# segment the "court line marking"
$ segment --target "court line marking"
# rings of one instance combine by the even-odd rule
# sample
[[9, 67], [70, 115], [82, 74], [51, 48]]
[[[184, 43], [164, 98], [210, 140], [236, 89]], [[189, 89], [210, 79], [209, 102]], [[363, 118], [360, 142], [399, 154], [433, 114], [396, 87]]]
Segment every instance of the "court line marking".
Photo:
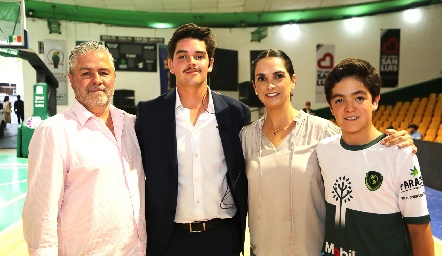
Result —
[[18, 183], [22, 183], [27, 181], [27, 179], [23, 179], [25, 180], [20, 180], [12, 182], [4, 183], [0, 183], [0, 186], [12, 185]]
[[0, 205], [0, 210], [9, 205], [15, 202], [20, 200], [25, 197], [26, 197], [26, 194], [28, 193], [25, 193], [17, 197], [15, 197], [15, 198], [8, 201]]
[[0, 168], [5, 168], [16, 167], [23, 168], [28, 167], [28, 164], [26, 163], [2, 163], [4, 164], [0, 164]]
[[4, 235], [5, 234], [11, 230], [18, 226], [22, 223], [22, 219], [21, 219], [17, 221], [11, 225], [5, 228], [4, 230], [0, 231], [0, 236]]

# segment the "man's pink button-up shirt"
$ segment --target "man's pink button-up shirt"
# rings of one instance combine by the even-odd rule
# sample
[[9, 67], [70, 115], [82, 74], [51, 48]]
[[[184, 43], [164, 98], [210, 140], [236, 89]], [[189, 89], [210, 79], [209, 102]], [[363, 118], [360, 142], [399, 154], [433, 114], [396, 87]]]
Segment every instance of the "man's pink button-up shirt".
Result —
[[146, 244], [145, 203], [144, 192], [145, 180], [140, 151], [134, 129], [135, 116], [126, 113], [112, 106], [110, 111], [114, 127], [115, 137], [102, 120], [96, 117], [76, 100], [71, 108], [46, 120], [36, 129], [29, 146], [28, 173], [28, 192], [23, 211], [23, 220], [24, 236], [29, 248], [29, 254], [35, 255], [145, 255]]

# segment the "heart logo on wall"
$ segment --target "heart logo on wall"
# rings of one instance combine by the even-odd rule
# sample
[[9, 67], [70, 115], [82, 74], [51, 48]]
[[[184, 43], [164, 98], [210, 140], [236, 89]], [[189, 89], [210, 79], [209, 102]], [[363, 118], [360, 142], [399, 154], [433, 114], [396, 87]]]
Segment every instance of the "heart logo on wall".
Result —
[[328, 52], [324, 54], [322, 58], [318, 59], [317, 64], [318, 67], [322, 69], [329, 69], [333, 68], [334, 64], [334, 58], [332, 54]]
[[390, 38], [383, 44], [382, 45], [382, 53], [385, 54], [393, 55], [397, 55], [399, 51], [399, 43], [397, 38], [392, 38], [394, 37]]

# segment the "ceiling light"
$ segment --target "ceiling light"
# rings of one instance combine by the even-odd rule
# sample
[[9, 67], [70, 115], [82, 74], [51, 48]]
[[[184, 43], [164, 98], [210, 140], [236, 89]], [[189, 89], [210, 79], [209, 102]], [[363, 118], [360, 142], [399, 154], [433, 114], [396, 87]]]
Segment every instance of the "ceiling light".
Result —
[[296, 39], [300, 34], [300, 29], [299, 25], [294, 23], [289, 23], [291, 24], [286, 24], [282, 26], [280, 31], [283, 38], [290, 41]]
[[152, 26], [154, 28], [162, 29], [167, 28], [173, 28], [173, 24], [167, 23], [152, 23], [151, 27]]
[[344, 23], [346, 28], [348, 32], [357, 32], [363, 29], [364, 22], [363, 18], [357, 17], [354, 18], [344, 20]]
[[405, 20], [406, 21], [410, 23], [416, 23], [420, 20], [422, 15], [420, 9], [409, 9], [405, 11], [403, 16]]

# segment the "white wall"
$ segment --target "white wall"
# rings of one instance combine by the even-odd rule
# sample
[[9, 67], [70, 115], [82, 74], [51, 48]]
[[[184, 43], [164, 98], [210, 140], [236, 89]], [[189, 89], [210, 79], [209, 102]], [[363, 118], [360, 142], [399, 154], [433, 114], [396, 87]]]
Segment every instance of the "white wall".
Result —
[[[280, 49], [286, 52], [292, 59], [298, 79], [293, 100], [294, 108], [303, 108], [305, 100], [311, 100], [313, 108], [325, 107], [326, 103], [315, 103], [316, 65], [316, 44], [335, 44], [335, 64], [344, 58], [353, 57], [365, 59], [378, 68], [380, 51], [380, 29], [397, 28], [401, 29], [399, 88], [436, 78], [441, 76], [442, 66], [442, 5], [434, 5], [418, 9], [422, 11], [422, 19], [416, 24], [405, 23], [402, 12], [365, 17], [363, 29], [356, 33], [348, 33], [344, 27], [344, 20], [300, 25], [301, 33], [297, 39], [290, 41], [285, 40], [280, 31], [282, 26], [268, 27], [268, 37], [259, 42], [250, 42], [252, 32], [256, 28], [240, 28], [224, 29], [214, 28], [218, 47], [239, 51], [239, 83], [250, 79], [249, 55], [251, 50]], [[30, 37], [30, 48], [37, 50], [39, 41], [46, 39], [67, 40], [67, 49], [73, 49], [76, 40], [99, 40], [100, 35], [154, 37], [164, 37], [167, 44], [174, 29], [153, 29], [118, 27], [95, 24], [78, 23], [62, 21], [61, 34], [50, 34], [45, 20], [27, 19], [27, 26]], [[160, 79], [158, 73], [142, 72], [129, 72], [117, 71], [116, 89], [130, 89], [135, 90], [135, 102], [156, 98], [160, 93]], [[26, 63], [23, 68], [26, 99], [32, 98], [32, 86], [35, 82], [35, 72], [30, 65]], [[72, 90], [68, 88], [68, 106], [58, 106], [56, 110], [60, 112], [70, 106], [74, 98]], [[32, 114], [32, 102], [28, 100], [25, 105], [25, 119]], [[238, 93], [224, 92], [232, 97]], [[392, 89], [385, 89], [381, 92], [385, 92]]]

